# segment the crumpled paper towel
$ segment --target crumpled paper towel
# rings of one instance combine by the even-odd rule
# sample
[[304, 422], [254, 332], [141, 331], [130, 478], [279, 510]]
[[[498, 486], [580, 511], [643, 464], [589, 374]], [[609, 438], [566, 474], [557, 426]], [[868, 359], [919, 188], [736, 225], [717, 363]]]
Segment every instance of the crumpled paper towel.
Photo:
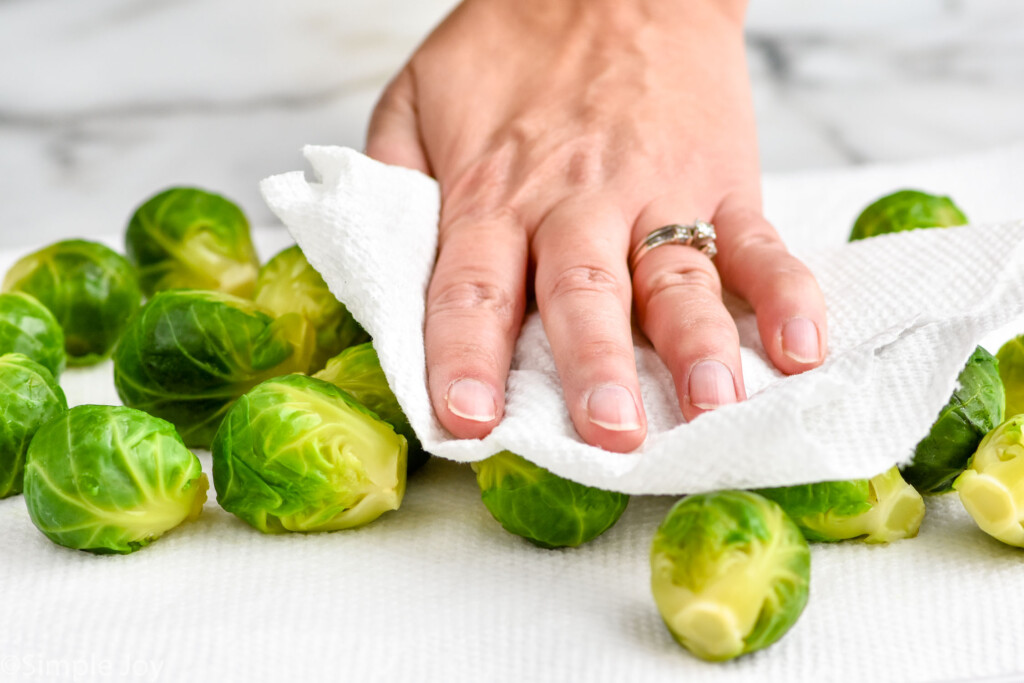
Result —
[[262, 194], [337, 296], [373, 336], [384, 371], [412, 425], [429, 452], [458, 461], [474, 461], [507, 448], [563, 476], [588, 484], [635, 494], [671, 494], [873, 476], [908, 458], [953, 390], [956, 377], [978, 340], [987, 332], [1020, 317], [1024, 309], [1024, 222], [1015, 222], [893, 234], [851, 244], [844, 243], [855, 214], [835, 215], [817, 227], [816, 248], [805, 252], [799, 238], [782, 232], [818, 278], [829, 306], [830, 353], [822, 368], [787, 378], [773, 368], [760, 343], [753, 312], [742, 300], [726, 299], [740, 333], [743, 369], [749, 399], [683, 422], [669, 373], [648, 343], [637, 337], [636, 359], [650, 430], [644, 446], [629, 454], [612, 453], [582, 443], [572, 427], [539, 315], [533, 311], [524, 322], [507, 388], [506, 418], [483, 440], [455, 440], [434, 418], [427, 393], [422, 335], [425, 293], [436, 254], [440, 194], [435, 181], [417, 172], [381, 164], [347, 148], [309, 146], [304, 152], [317, 178], [309, 182], [301, 171], [272, 177], [261, 183]]

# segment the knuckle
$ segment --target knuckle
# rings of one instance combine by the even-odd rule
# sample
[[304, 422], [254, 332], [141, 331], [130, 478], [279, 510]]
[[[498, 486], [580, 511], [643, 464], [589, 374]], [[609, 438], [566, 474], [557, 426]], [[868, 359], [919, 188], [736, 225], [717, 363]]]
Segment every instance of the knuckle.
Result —
[[441, 364], [460, 369], [458, 374], [481, 375], [489, 374], [499, 367], [498, 356], [495, 350], [483, 344], [468, 340], [455, 343], [446, 344], [441, 351], [439, 359], [430, 359], [434, 362], [440, 361]]
[[647, 281], [644, 294], [648, 301], [667, 295], [676, 296], [684, 296], [688, 298], [704, 298], [710, 293], [718, 297], [720, 290], [720, 282], [716, 271], [712, 268], [695, 266], [687, 268], [682, 268], [656, 273]]
[[623, 348], [620, 344], [608, 339], [597, 338], [579, 341], [573, 349], [573, 358], [580, 366], [589, 367], [597, 366], [602, 367], [634, 362], [632, 350]]
[[608, 294], [618, 295], [620, 286], [619, 279], [607, 269], [596, 266], [574, 266], [566, 269], [557, 274], [551, 284], [550, 291], [551, 298], [558, 299], [577, 295]]
[[460, 280], [441, 288], [431, 300], [430, 312], [432, 315], [440, 313], [466, 314], [483, 313], [493, 317], [503, 329], [509, 328], [515, 320], [515, 298], [507, 290], [497, 285], [481, 280]]

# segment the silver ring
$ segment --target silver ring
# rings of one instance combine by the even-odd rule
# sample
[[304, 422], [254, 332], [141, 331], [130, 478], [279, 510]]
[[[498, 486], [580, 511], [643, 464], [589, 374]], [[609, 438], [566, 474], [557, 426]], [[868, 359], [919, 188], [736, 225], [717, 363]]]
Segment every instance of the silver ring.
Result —
[[696, 248], [711, 260], [717, 253], [715, 228], [711, 223], [696, 219], [692, 225], [673, 224], [658, 228], [650, 233], [635, 247], [630, 256], [629, 263], [630, 271], [634, 272], [641, 258], [654, 248], [669, 244], [679, 244]]

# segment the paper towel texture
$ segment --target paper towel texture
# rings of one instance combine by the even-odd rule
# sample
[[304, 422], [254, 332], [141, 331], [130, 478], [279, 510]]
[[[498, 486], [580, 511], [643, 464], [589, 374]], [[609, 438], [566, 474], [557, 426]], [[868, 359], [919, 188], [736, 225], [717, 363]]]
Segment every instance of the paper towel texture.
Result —
[[[573, 430], [539, 314], [528, 313], [514, 354], [504, 421], [484, 440], [454, 440], [434, 418], [427, 395], [422, 334], [425, 294], [437, 250], [438, 186], [432, 179], [414, 171], [382, 165], [348, 148], [306, 147], [305, 154], [316, 177], [311, 182], [299, 171], [269, 178], [262, 185], [263, 195], [338, 297], [373, 336], [384, 371], [426, 450], [456, 461], [473, 461], [507, 448], [559, 474], [587, 484], [630, 493], [671, 494], [872, 476], [908, 458], [950, 395], [961, 366], [984, 334], [1024, 313], [1024, 223], [1016, 221], [941, 230], [919, 230], [844, 244], [857, 211], [837, 211], [814, 226], [804, 225], [782, 233], [817, 276], [829, 307], [830, 354], [822, 368], [785, 378], [771, 365], [760, 343], [752, 310], [742, 300], [726, 299], [740, 333], [743, 370], [749, 398], [684, 424], [668, 371], [647, 342], [637, 335], [636, 359], [650, 430], [645, 444], [631, 454], [612, 453], [584, 444]], [[789, 191], [790, 202], [799, 205], [834, 201], [836, 192], [806, 194], [794, 183]], [[859, 208], [878, 197], [878, 193], [861, 196]]]

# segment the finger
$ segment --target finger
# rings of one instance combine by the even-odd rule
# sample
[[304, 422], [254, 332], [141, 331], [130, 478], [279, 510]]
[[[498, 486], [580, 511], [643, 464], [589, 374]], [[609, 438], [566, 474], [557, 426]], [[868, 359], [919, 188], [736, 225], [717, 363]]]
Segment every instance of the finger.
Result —
[[420, 136], [416, 103], [415, 82], [410, 67], [406, 66], [385, 89], [372, 114], [367, 137], [366, 154], [384, 163], [418, 170], [429, 175], [430, 169]]
[[625, 452], [639, 447], [646, 435], [646, 419], [640, 396], [630, 324], [631, 291], [625, 255], [628, 244], [628, 229], [620, 213], [575, 201], [560, 205], [547, 215], [535, 233], [532, 246], [536, 266], [535, 289], [537, 301], [559, 375], [571, 418], [578, 434], [585, 442], [613, 451]]
[[504, 410], [504, 395], [513, 351], [524, 313], [527, 252], [525, 232], [510, 216], [493, 216], [483, 218], [457, 219], [443, 226], [437, 261], [428, 291], [424, 334], [429, 392], [436, 415], [442, 424], [457, 438], [483, 438], [499, 423]]
[[[639, 324], [672, 374], [683, 416], [689, 421], [703, 413], [745, 398], [737, 328], [721, 300], [721, 283], [714, 265], [708, 257], [692, 246], [668, 244], [650, 250], [635, 264], [633, 283]], [[681, 216], [695, 216], [694, 203], [684, 200], [667, 199], [653, 203], [639, 216], [634, 233], [636, 244], [657, 228], [679, 221]]]
[[775, 230], [764, 218], [758, 204], [728, 197], [720, 207], [714, 219], [717, 232], [719, 254], [716, 261], [725, 286], [747, 300], [755, 310], [761, 340], [770, 359], [784, 373], [793, 374], [818, 366], [823, 361], [827, 348], [827, 317], [824, 297], [813, 275], [805, 265], [788, 252]]

